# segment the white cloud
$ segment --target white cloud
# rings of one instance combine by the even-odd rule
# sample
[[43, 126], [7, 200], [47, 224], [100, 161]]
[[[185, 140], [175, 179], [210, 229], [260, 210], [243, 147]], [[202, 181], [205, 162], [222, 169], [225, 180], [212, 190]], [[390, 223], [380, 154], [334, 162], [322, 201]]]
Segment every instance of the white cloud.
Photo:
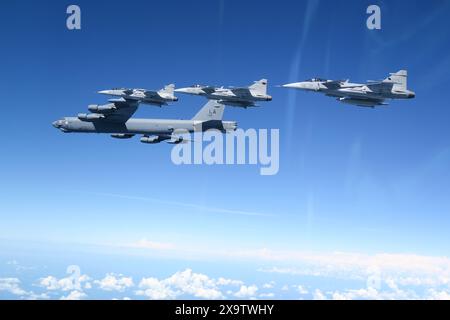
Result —
[[216, 282], [217, 285], [220, 286], [239, 286], [243, 284], [243, 282], [239, 280], [226, 279], [221, 277]]
[[262, 288], [263, 287], [265, 289], [270, 289], [274, 287], [275, 283], [276, 282], [272, 281], [271, 282], [263, 284]]
[[125, 297], [121, 298], [120, 299], [118, 298], [114, 298], [111, 300], [133, 300], [129, 297]]
[[177, 272], [168, 278], [161, 280], [154, 278], [143, 278], [139, 284], [140, 291], [139, 289], [135, 294], [146, 296], [152, 299], [174, 299], [184, 295], [190, 295], [197, 298], [208, 299], [221, 299], [225, 298], [224, 294], [221, 292], [220, 287], [242, 285], [241, 281], [222, 278], [216, 279], [209, 278], [206, 274], [195, 273], [190, 269], [183, 270], [185, 271]]
[[420, 298], [414, 291], [410, 290], [402, 290], [397, 288], [388, 290], [381, 290], [369, 287], [354, 290], [336, 291], [331, 294], [332, 299], [337, 300], [407, 300], [418, 299]]
[[[422, 256], [410, 254], [384, 254], [366, 255], [362, 254], [337, 252], [328, 254], [312, 254], [292, 253], [293, 267], [280, 267], [262, 268], [257, 271], [264, 272], [305, 276], [328, 277], [334, 278], [366, 281], [372, 279], [384, 282], [388, 285], [395, 283], [396, 286], [417, 286], [436, 287], [450, 285], [450, 259], [446, 257]], [[274, 256], [266, 251], [264, 256], [276, 259], [283, 259], [283, 254]]]
[[266, 298], [270, 299], [275, 297], [275, 294], [273, 293], [263, 293], [258, 296], [262, 298]]
[[6, 291], [14, 295], [23, 296], [27, 295], [28, 293], [27, 291], [23, 290], [20, 286], [21, 281], [17, 278], [0, 278], [0, 291]]
[[84, 293], [80, 291], [76, 290], [73, 291], [71, 291], [67, 296], [63, 296], [59, 299], [62, 300], [81, 300], [87, 297], [88, 296]]
[[128, 288], [135, 286], [131, 277], [125, 277], [122, 275], [116, 275], [112, 273], [108, 273], [102, 280], [97, 280], [93, 282], [98, 285], [102, 290], [109, 291], [123, 291]]
[[154, 300], [171, 299], [175, 299], [178, 293], [173, 290], [165, 283], [155, 278], [143, 278], [138, 286], [143, 289], [137, 291], [136, 294], [139, 295], [146, 296], [150, 299]]
[[307, 289], [303, 286], [302, 285], [298, 285], [293, 287], [295, 287], [295, 288], [298, 292], [299, 293], [302, 295], [305, 295], [309, 293]]
[[326, 300], [327, 298], [323, 292], [319, 289], [316, 289], [313, 294], [313, 299], [316, 300]]
[[86, 275], [80, 275], [79, 277], [75, 277], [71, 276], [59, 279], [53, 276], [48, 276], [44, 278], [39, 279], [39, 285], [51, 291], [60, 290], [64, 291], [81, 290], [83, 282], [86, 288], [90, 288], [91, 286], [89, 282], [90, 278]]
[[0, 278], [0, 292], [5, 291], [17, 296], [19, 296], [24, 299], [30, 300], [43, 299], [49, 299], [49, 297], [46, 293], [38, 294], [33, 293], [35, 292], [25, 290], [20, 287], [21, 281], [17, 278]]
[[22, 271], [31, 270], [35, 269], [35, 267], [25, 266], [21, 265], [17, 260], [9, 260], [11, 261], [7, 261], [6, 264], [14, 267], [16, 271], [20, 272]]
[[144, 238], [136, 242], [129, 245], [127, 246], [132, 247], [144, 249], [159, 250], [170, 250], [175, 248], [175, 246], [171, 243], [166, 243], [160, 242], [150, 241]]
[[441, 290], [429, 289], [426, 293], [426, 299], [433, 300], [450, 300], [450, 291], [445, 290]]
[[236, 297], [241, 298], [249, 298], [254, 297], [258, 289], [259, 288], [255, 285], [248, 286], [242, 285], [239, 290], [239, 291], [234, 294]]

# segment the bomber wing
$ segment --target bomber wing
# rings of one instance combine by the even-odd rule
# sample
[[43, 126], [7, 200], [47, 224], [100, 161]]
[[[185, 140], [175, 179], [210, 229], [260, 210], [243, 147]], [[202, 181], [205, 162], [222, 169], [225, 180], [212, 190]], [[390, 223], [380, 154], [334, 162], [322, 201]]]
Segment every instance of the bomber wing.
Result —
[[98, 120], [105, 120], [117, 122], [126, 122], [136, 111], [138, 109], [139, 103], [138, 101], [121, 99], [110, 99], [109, 102], [111, 103], [104, 105], [91, 105], [87, 108], [93, 113], [89, 114], [79, 114], [78, 117], [81, 120], [87, 121]]

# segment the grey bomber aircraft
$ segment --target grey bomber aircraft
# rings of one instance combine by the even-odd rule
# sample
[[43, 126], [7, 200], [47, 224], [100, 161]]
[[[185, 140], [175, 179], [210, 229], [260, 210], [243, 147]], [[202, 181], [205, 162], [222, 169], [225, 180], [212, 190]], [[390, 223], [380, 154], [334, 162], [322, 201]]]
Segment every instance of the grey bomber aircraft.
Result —
[[204, 96], [208, 99], [218, 100], [219, 102], [230, 106], [246, 108], [249, 107], [257, 107], [256, 103], [260, 101], [271, 101], [272, 97], [267, 94], [267, 79], [262, 79], [247, 87], [229, 87], [229, 88], [209, 86], [199, 85], [194, 85], [190, 87], [175, 89], [175, 92], [183, 93], [187, 94]]
[[90, 110], [95, 110], [95, 113], [87, 114], [79, 114], [78, 117], [66, 117], [60, 120], [53, 122], [53, 126], [66, 133], [74, 132], [89, 133], [105, 133], [110, 134], [112, 138], [125, 139], [132, 138], [135, 134], [142, 135], [140, 141], [143, 143], [154, 144], [165, 140], [169, 143], [176, 144], [188, 141], [183, 136], [183, 134], [192, 132], [205, 131], [209, 129], [217, 129], [224, 133], [228, 131], [233, 131], [237, 129], [237, 123], [233, 121], [222, 121], [225, 106], [217, 101], [213, 100], [208, 101], [196, 115], [190, 120], [154, 119], [133, 119], [132, 116], [138, 108], [140, 102], [120, 99], [116, 100], [112, 99], [109, 104], [93, 108], [89, 107]]
[[122, 88], [107, 90], [102, 90], [97, 92], [101, 94], [117, 97], [129, 101], [137, 101], [146, 104], [159, 106], [166, 105], [170, 102], [178, 101], [178, 98], [174, 96], [175, 84], [169, 84], [159, 91], [155, 91], [143, 89], [132, 89]]
[[395, 73], [391, 73], [386, 79], [378, 81], [369, 81], [365, 84], [350, 83], [349, 80], [337, 80], [315, 79], [307, 80], [302, 82], [286, 84], [281, 87], [292, 88], [315, 92], [319, 92], [331, 97], [335, 97], [339, 102], [364, 107], [372, 107], [386, 105], [385, 99], [410, 99], [415, 97], [415, 93], [407, 89], [407, 70], [401, 70]]

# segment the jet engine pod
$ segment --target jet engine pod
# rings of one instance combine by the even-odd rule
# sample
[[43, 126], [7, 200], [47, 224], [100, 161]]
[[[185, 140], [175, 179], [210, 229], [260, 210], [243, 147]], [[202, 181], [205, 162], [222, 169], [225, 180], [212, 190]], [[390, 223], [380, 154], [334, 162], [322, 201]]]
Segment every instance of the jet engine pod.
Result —
[[150, 144], [155, 144], [160, 142], [161, 141], [159, 137], [157, 136], [144, 136], [139, 140], [143, 143]]
[[173, 137], [168, 141], [167, 142], [167, 143], [172, 144], [179, 144], [184, 142], [186, 141], [182, 138], [184, 137]]
[[88, 106], [88, 110], [94, 113], [110, 113], [116, 110], [117, 108], [112, 102], [111, 104], [103, 105], [90, 105]]
[[121, 139], [129, 139], [133, 137], [135, 135], [133, 134], [112, 134], [111, 136], [112, 138]]
[[78, 115], [78, 119], [82, 121], [88, 121], [86, 122], [93, 121], [105, 118], [106, 117], [102, 114], [93, 113], [91, 114], [81, 113], [79, 114]]

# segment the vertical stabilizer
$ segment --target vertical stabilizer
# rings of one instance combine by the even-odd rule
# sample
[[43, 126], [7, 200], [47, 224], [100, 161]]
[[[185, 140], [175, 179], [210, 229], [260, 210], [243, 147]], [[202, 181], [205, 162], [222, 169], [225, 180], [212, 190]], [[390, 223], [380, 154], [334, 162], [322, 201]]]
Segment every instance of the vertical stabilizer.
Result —
[[405, 70], [401, 70], [395, 73], [390, 73], [390, 76], [383, 81], [388, 82], [393, 82], [393, 90], [396, 91], [406, 91], [407, 89], [407, 71]]
[[249, 86], [250, 91], [259, 95], [266, 95], [267, 93], [267, 84], [268, 80], [266, 79], [262, 79], [260, 80], [255, 82], [253, 85]]
[[225, 106], [217, 101], [215, 100], [209, 100], [202, 108], [192, 119], [192, 120], [203, 121], [218, 120], [222, 120]]
[[171, 84], [167, 85], [162, 89], [157, 92], [160, 93], [168, 95], [173, 96], [174, 92], [175, 86], [174, 84]]

